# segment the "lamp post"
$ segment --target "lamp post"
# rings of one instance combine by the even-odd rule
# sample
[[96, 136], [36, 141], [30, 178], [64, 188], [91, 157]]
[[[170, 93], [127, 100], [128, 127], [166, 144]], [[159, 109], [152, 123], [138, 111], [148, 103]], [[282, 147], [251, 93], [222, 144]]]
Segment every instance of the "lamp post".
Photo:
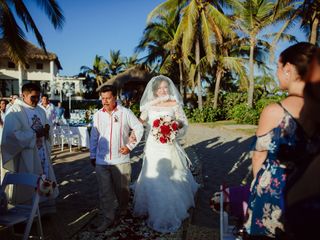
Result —
[[74, 87], [68, 82], [66, 82], [63, 86], [63, 90], [62, 90], [66, 95], [69, 99], [69, 111], [71, 114], [71, 98], [74, 92]]

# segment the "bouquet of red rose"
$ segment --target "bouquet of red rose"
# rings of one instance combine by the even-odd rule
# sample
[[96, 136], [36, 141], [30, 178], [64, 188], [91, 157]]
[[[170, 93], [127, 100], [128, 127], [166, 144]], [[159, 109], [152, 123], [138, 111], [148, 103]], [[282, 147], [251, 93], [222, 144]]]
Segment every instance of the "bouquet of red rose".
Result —
[[179, 128], [179, 126], [178, 122], [174, 120], [169, 116], [166, 116], [162, 117], [158, 118], [160, 119], [156, 119], [153, 121], [152, 132], [153, 136], [155, 137], [157, 141], [163, 144], [168, 143], [172, 143], [176, 136]]

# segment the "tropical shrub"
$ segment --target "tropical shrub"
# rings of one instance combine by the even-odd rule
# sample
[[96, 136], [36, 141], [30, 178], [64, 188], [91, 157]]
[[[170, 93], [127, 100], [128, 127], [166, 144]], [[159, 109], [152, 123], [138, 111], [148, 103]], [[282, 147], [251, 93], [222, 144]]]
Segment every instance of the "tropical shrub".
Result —
[[131, 105], [130, 108], [133, 113], [138, 117], [140, 116], [140, 107], [139, 103], [135, 103]]
[[211, 106], [205, 106], [201, 109], [197, 108], [191, 111], [193, 112], [189, 113], [188, 114], [191, 122], [196, 122], [200, 123], [207, 122], [213, 122], [219, 120], [221, 120], [221, 109], [217, 108], [218, 109], [215, 109]]
[[256, 109], [252, 108], [249, 108], [247, 104], [246, 103], [242, 103], [237, 105], [236, 105], [228, 111], [228, 119], [230, 119], [234, 120], [238, 123], [243, 124], [257, 124], [258, 122], [259, 117], [259, 113]]

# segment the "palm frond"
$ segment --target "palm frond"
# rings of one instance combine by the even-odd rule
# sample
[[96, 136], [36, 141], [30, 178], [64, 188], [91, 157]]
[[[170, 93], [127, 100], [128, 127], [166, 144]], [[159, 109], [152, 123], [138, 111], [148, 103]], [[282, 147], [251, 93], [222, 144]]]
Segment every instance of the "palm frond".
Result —
[[210, 34], [211, 36], [210, 32], [206, 19], [204, 12], [201, 12], [201, 21], [202, 39], [203, 47], [205, 51], [207, 60], [211, 66], [212, 62], [213, 64], [213, 57], [214, 59], [213, 53], [213, 49], [210, 40], [211, 39]]
[[63, 12], [58, 3], [54, 0], [37, 0], [38, 5], [42, 7], [46, 14], [49, 18], [55, 29], [62, 29], [63, 26], [65, 21], [65, 17], [63, 16]]
[[25, 64], [27, 60], [26, 57], [26, 45], [24, 33], [17, 23], [9, 7], [6, 2], [7, 1], [0, 1], [0, 20], [1, 18], [0, 25], [1, 34], [3, 37], [3, 39], [7, 46], [9, 55], [12, 60], [16, 63], [22, 62], [21, 63]]
[[21, 20], [25, 26], [27, 32], [28, 30], [28, 25], [34, 33], [39, 44], [43, 49], [45, 52], [46, 53], [47, 53], [44, 40], [37, 27], [29, 12], [27, 8], [24, 4], [22, 0], [14, 0], [13, 2], [18, 16]]
[[153, 21], [151, 20], [159, 16], [164, 16], [168, 14], [168, 12], [169, 12], [175, 9], [179, 8], [179, 6], [183, 4], [186, 0], [167, 0], [159, 5], [150, 12], [147, 17], [147, 23]]

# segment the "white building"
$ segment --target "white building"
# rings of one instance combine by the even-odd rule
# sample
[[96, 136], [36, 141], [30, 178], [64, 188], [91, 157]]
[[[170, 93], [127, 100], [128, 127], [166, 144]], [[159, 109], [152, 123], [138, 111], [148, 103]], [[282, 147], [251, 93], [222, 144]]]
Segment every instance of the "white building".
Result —
[[0, 98], [9, 96], [14, 94], [21, 95], [21, 88], [24, 83], [29, 82], [39, 83], [43, 93], [49, 94], [51, 99], [59, 99], [61, 94], [61, 89], [67, 81], [73, 88], [73, 94], [81, 95], [82, 91], [82, 79], [71, 77], [59, 77], [58, 73], [62, 68], [58, 58], [56, 54], [49, 52], [45, 53], [43, 49], [37, 47], [29, 42], [27, 42], [27, 59], [28, 63], [24, 68], [22, 65], [13, 63], [9, 56], [6, 45], [2, 39], [0, 39]]

